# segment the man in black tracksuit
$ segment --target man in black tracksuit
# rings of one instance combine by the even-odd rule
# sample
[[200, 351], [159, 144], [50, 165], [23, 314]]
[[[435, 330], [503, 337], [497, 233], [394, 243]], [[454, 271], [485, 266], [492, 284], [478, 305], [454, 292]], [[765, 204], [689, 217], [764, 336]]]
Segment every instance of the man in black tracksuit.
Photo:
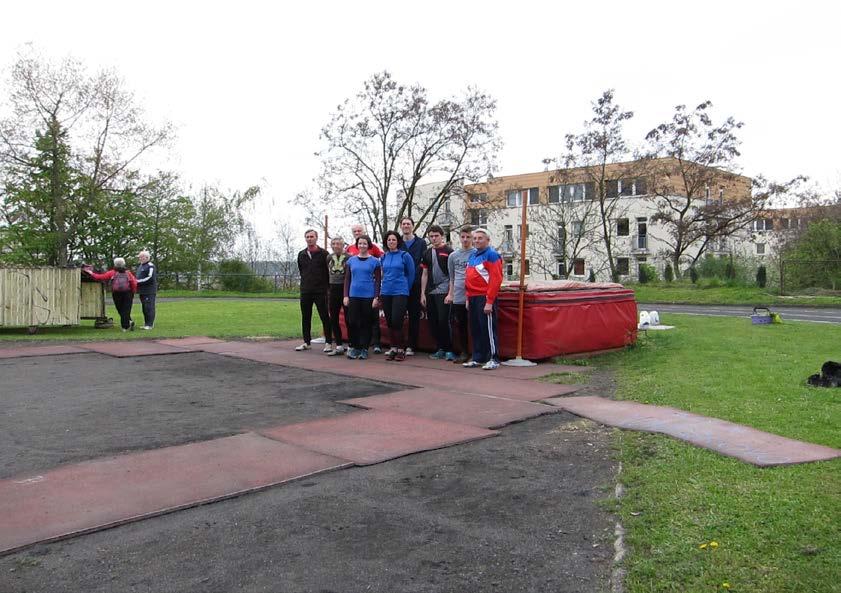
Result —
[[409, 321], [409, 334], [408, 347], [406, 351], [406, 356], [413, 356], [418, 346], [419, 330], [421, 311], [420, 297], [421, 291], [421, 277], [422, 273], [421, 260], [427, 246], [423, 238], [417, 237], [414, 233], [414, 222], [412, 218], [407, 216], [401, 220], [400, 225], [403, 238], [403, 249], [411, 255], [415, 266], [416, 275], [407, 301], [407, 309]]
[[157, 282], [157, 273], [156, 268], [150, 260], [150, 253], [144, 250], [139, 253], [138, 258], [140, 263], [135, 272], [138, 285], [138, 293], [141, 304], [144, 317], [144, 323], [143, 330], [150, 330], [154, 327], [155, 317]]
[[297, 351], [309, 350], [311, 341], [312, 307], [314, 303], [322, 323], [326, 342], [325, 352], [332, 343], [332, 336], [328, 313], [327, 298], [329, 287], [329, 273], [327, 263], [328, 252], [317, 245], [318, 233], [311, 229], [305, 232], [306, 248], [299, 252], [297, 262], [300, 275], [300, 304], [302, 315], [302, 331], [304, 343], [296, 347]]

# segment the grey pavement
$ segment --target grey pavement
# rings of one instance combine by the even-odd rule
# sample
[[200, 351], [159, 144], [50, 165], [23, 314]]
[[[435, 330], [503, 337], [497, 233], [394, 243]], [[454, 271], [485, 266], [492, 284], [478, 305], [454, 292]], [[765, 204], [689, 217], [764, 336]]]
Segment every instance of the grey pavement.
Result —
[[[638, 303], [638, 310], [650, 311], [655, 310], [661, 313], [673, 313], [709, 316], [745, 317], [752, 314], [754, 307], [747, 305], [695, 305]], [[768, 307], [773, 311], [780, 313], [784, 321], [805, 321], [819, 323], [841, 323], [841, 309], [833, 308], [820, 308], [798, 307], [773, 305]]]

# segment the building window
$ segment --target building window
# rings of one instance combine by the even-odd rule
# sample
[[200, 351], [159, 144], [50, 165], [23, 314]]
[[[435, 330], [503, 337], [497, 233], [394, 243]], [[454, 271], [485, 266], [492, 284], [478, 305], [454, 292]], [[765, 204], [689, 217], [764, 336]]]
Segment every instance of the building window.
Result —
[[558, 233], [556, 238], [555, 253], [564, 254], [565, 249], [564, 249], [566, 241], [566, 233], [564, 225], [558, 225]]
[[791, 227], [791, 220], [787, 218], [781, 218], [779, 222], [780, 222], [780, 227], [785, 230], [790, 229]]
[[765, 255], [766, 251], [766, 245], [763, 243], [757, 243], [756, 246], [756, 254], [759, 255]]
[[637, 243], [636, 245], [637, 249], [647, 249], [647, 218], [636, 218], [638, 230]]
[[574, 237], [581, 237], [583, 234], [583, 221], [573, 221], [571, 224], [571, 230]]
[[625, 179], [609, 180], [605, 181], [606, 197], [610, 199], [621, 197], [641, 196], [647, 194], [647, 182], [645, 178], [629, 178]]
[[560, 197], [560, 201], [564, 203], [577, 202], [583, 201], [587, 199], [593, 199], [595, 195], [594, 186], [592, 183], [580, 183], [576, 184], [567, 184], [558, 186], [558, 192]]
[[525, 276], [529, 276], [530, 274], [530, 263], [529, 259], [526, 259], [524, 263], [525, 265]]
[[758, 219], [753, 221], [752, 228], [754, 232], [762, 232], [769, 231], [773, 230], [773, 219]]
[[508, 207], [518, 207], [522, 206], [523, 193], [528, 192], [528, 204], [534, 205], [539, 203], [539, 188], [531, 188], [527, 190], [509, 190], [507, 193], [506, 202]]
[[513, 242], [513, 225], [505, 225], [504, 230], [503, 241], [509, 243]]
[[619, 180], [607, 180], [605, 183], [605, 192], [606, 198], [611, 199], [619, 197]]
[[511, 190], [507, 192], [507, 207], [516, 207], [522, 205], [521, 194], [519, 190]]
[[629, 265], [630, 261], [629, 258], [621, 257], [616, 259], [616, 270], [619, 275], [629, 275]]
[[472, 203], [483, 203], [487, 201], [487, 193], [480, 193], [478, 194], [469, 194], [469, 201]]
[[573, 275], [580, 276], [585, 276], [585, 260], [580, 258], [573, 260]]
[[629, 219], [625, 218], [617, 219], [617, 236], [629, 236]]
[[548, 189], [548, 203], [553, 204], [560, 203], [560, 186], [550, 186]]
[[507, 260], [506, 263], [505, 267], [506, 273], [506, 278], [510, 280], [511, 279], [513, 278], [514, 274], [513, 261], [511, 260]]
[[[518, 241], [522, 239], [521, 232], [522, 234], [522, 225], [517, 225], [518, 235]], [[529, 236], [529, 226], [527, 223], [525, 226], [525, 233], [527, 239]]]
[[563, 279], [566, 278], [567, 273], [565, 261], [561, 260], [562, 261], [557, 262], [557, 272], [559, 279]]
[[471, 225], [475, 227], [482, 227], [487, 225], [488, 219], [488, 215], [487, 211], [483, 208], [471, 210]]

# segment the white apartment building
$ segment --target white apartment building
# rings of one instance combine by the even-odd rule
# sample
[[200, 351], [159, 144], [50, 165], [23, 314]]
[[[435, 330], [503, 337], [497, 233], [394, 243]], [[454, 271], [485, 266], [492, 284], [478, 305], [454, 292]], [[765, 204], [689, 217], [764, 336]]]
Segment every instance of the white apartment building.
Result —
[[[667, 230], [651, 220], [658, 209], [658, 194], [680, 199], [676, 184], [668, 176], [675, 175], [673, 158], [606, 165], [605, 171], [607, 216], [602, 216], [598, 201], [593, 199], [596, 191], [595, 168], [568, 169], [493, 178], [485, 182], [465, 186], [464, 223], [488, 228], [492, 236], [492, 243], [505, 259], [505, 275], [511, 279], [519, 277], [522, 203], [527, 202], [526, 276], [535, 279], [561, 278], [587, 280], [592, 273], [598, 281], [610, 281], [610, 274], [604, 237], [605, 231], [610, 235], [612, 256], [621, 282], [638, 279], [639, 264], [652, 264], [661, 275], [670, 257]], [[706, 187], [706, 199], [725, 199], [749, 195], [752, 181], [747, 177], [716, 171], [716, 187]], [[716, 242], [707, 252], [713, 255], [728, 255], [734, 252], [771, 249], [760, 245], [763, 237], [749, 231]], [[690, 257], [697, 253], [697, 247], [692, 247], [686, 255]]]

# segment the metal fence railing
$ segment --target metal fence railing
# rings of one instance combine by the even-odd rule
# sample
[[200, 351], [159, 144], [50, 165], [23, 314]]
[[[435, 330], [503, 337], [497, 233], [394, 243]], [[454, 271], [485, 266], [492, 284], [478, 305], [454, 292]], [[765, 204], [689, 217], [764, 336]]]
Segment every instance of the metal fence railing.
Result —
[[299, 287], [299, 277], [296, 269], [294, 274], [231, 274], [187, 272], [178, 272], [160, 273], [158, 279], [160, 290], [188, 290], [192, 291], [215, 290], [238, 292], [283, 292], [296, 291]]

